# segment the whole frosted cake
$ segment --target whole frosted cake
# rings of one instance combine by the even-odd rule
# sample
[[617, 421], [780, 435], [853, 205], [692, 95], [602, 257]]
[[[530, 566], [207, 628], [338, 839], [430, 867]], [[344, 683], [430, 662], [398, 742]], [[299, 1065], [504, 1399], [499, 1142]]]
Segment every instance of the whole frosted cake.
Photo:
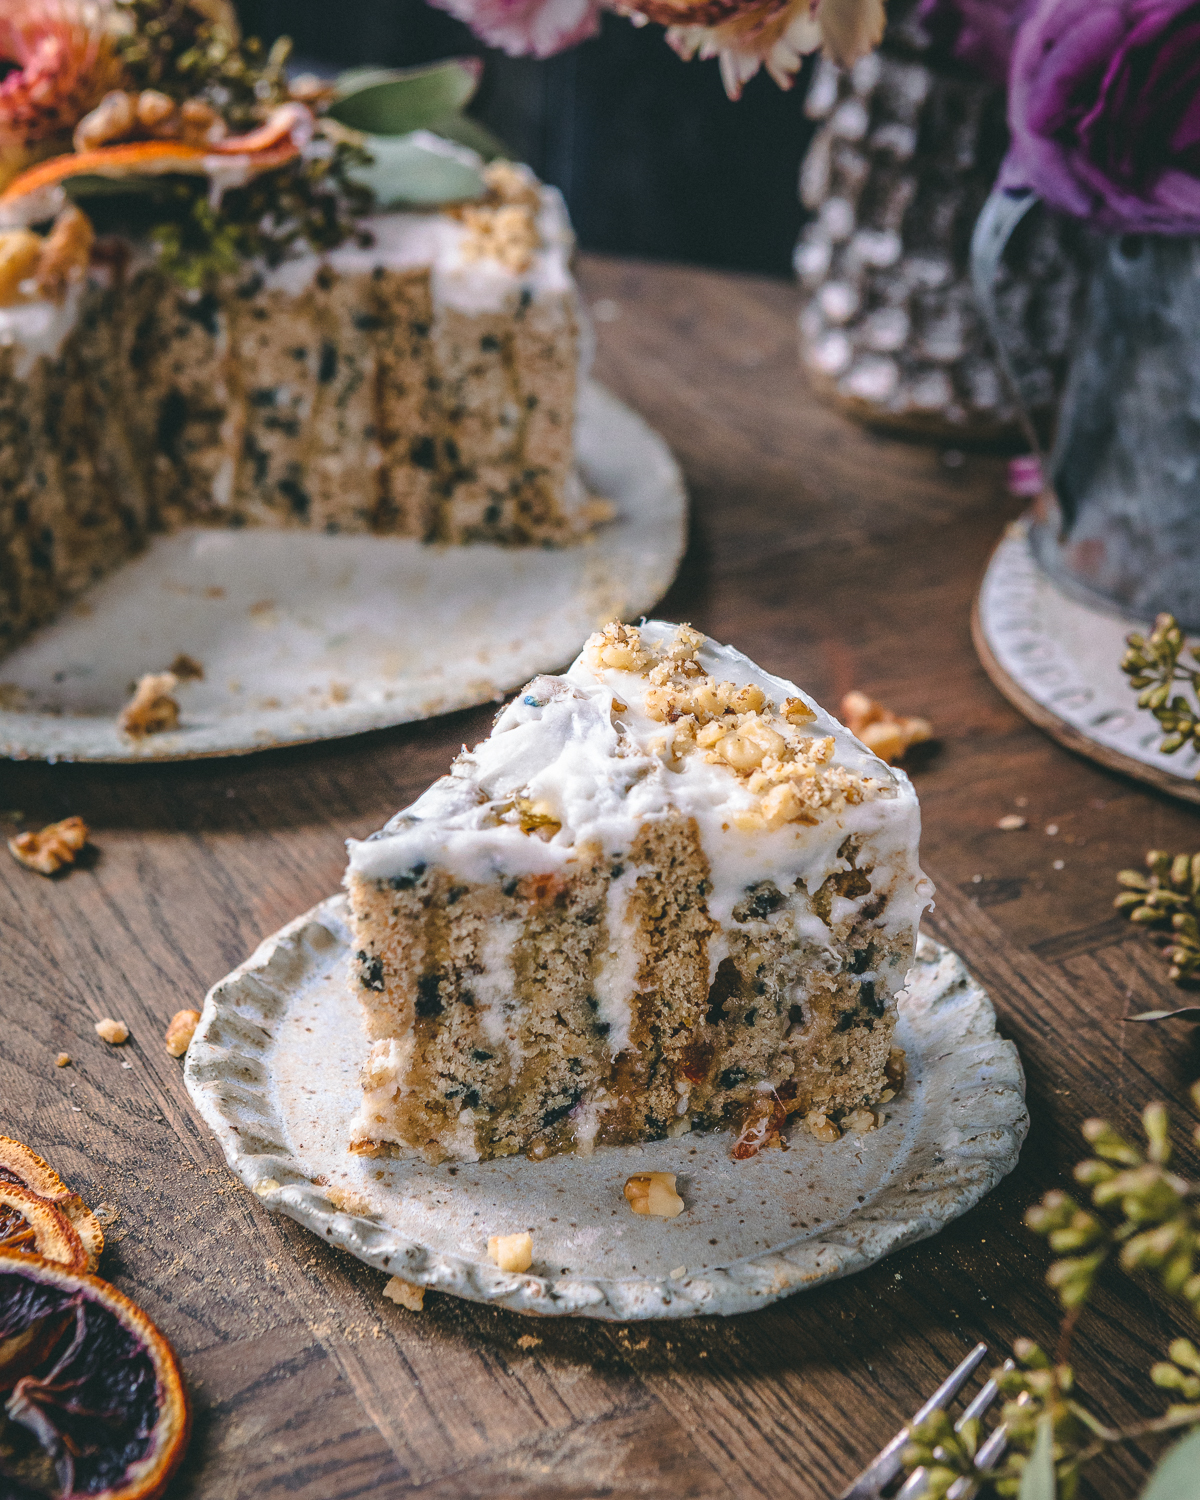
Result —
[[857, 1127], [902, 1082], [903, 1058], [893, 1046], [896, 998], [912, 959], [918, 920], [933, 890], [918, 868], [919, 808], [908, 777], [877, 759], [800, 690], [687, 627], [652, 621], [635, 628], [610, 623], [562, 676], [536, 677], [498, 716], [492, 734], [376, 835], [351, 844], [347, 881], [355, 940], [354, 980], [371, 1046], [352, 1148], [363, 1153], [418, 1152], [433, 1160], [547, 1154], [732, 1126], [740, 1156], [776, 1142], [787, 1115], [799, 1112], [820, 1138], [837, 1138], [839, 1120]]

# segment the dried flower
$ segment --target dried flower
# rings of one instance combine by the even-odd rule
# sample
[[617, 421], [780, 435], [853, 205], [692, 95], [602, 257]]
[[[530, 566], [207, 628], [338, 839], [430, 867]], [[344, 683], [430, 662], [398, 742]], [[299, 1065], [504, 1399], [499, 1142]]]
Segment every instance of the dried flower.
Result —
[[511, 56], [530, 55], [541, 58], [548, 57], [598, 33], [601, 9], [596, 0], [433, 0], [439, 7], [464, 22], [489, 45], [500, 48]]
[[1113, 905], [1138, 925], [1156, 929], [1169, 928], [1162, 936], [1167, 956], [1171, 962], [1168, 978], [1177, 982], [1193, 980], [1200, 974], [1200, 927], [1197, 922], [1200, 911], [1200, 854], [1171, 856], [1163, 851], [1151, 850], [1146, 857], [1149, 876], [1135, 870], [1122, 870], [1116, 878], [1123, 888]]

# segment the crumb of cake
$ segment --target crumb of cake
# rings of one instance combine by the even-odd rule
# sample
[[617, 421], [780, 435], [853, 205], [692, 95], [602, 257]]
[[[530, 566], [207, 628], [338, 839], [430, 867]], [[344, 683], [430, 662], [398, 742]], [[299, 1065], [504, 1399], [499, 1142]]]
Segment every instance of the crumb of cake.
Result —
[[904, 1049], [893, 1047], [890, 1051], [884, 1070], [886, 1079], [896, 1093], [903, 1089], [906, 1077], [906, 1053]]
[[14, 229], [0, 233], [0, 307], [12, 306], [25, 299], [25, 285], [34, 275], [42, 251], [43, 239], [28, 229]]
[[841, 705], [841, 713], [846, 726], [878, 757], [890, 764], [896, 764], [913, 745], [928, 741], [934, 736], [931, 724], [923, 718], [901, 718], [862, 692], [854, 690], [844, 696]]
[[878, 1122], [875, 1114], [870, 1108], [860, 1107], [847, 1113], [840, 1122], [843, 1129], [860, 1134], [867, 1133], [876, 1129]]
[[56, 218], [49, 234], [43, 243], [35, 274], [38, 295], [60, 303], [71, 286], [83, 280], [90, 262], [95, 236], [91, 220], [77, 207], [69, 205]]
[[165, 1048], [172, 1057], [180, 1057], [186, 1053], [200, 1019], [200, 1013], [193, 1009], [183, 1009], [173, 1014], [165, 1033]]
[[648, 1172], [631, 1175], [624, 1185], [624, 1195], [635, 1214], [669, 1218], [675, 1217], [685, 1209], [685, 1202], [675, 1189], [675, 1173], [659, 1172]]
[[397, 1304], [413, 1312], [422, 1312], [426, 1288], [393, 1275], [383, 1287], [383, 1296]]
[[812, 1135], [819, 1141], [823, 1143], [831, 1143], [840, 1139], [841, 1132], [837, 1124], [832, 1121], [822, 1110], [815, 1109], [808, 1112], [804, 1117], [804, 1124]]
[[82, 819], [73, 816], [47, 826], [39, 831], [22, 834], [8, 840], [8, 847], [18, 862], [30, 869], [48, 876], [73, 863], [88, 840], [89, 831]]
[[156, 674], [146, 674], [139, 680], [132, 698], [118, 716], [118, 725], [125, 734], [133, 738], [140, 738], [148, 735], [177, 729], [179, 725], [179, 704], [171, 695], [179, 682], [173, 671]]
[[526, 1334], [520, 1337], [517, 1341], [518, 1347], [528, 1350], [540, 1346], [542, 1342], [541, 1338]]
[[325, 1189], [325, 1195], [340, 1211], [357, 1215], [369, 1215], [372, 1211], [372, 1206], [366, 1195], [357, 1190], [336, 1186], [330, 1186]]
[[997, 829], [1004, 831], [1017, 831], [1027, 828], [1027, 819], [1019, 814], [1009, 814], [1001, 817], [996, 824]]
[[787, 1117], [787, 1110], [782, 1101], [773, 1092], [757, 1095], [751, 1103], [743, 1119], [742, 1126], [730, 1155], [736, 1160], [745, 1160], [757, 1155], [762, 1149], [783, 1148], [782, 1129]]
[[130, 1034], [129, 1029], [125, 1023], [106, 1017], [96, 1023], [94, 1028], [97, 1034], [105, 1041], [111, 1045], [121, 1045], [127, 1041]]
[[488, 1243], [488, 1256], [503, 1272], [523, 1272], [531, 1267], [533, 1255], [533, 1242], [531, 1233], [523, 1232], [510, 1235], [490, 1236]]
[[188, 680], [202, 680], [204, 676], [204, 669], [201, 663], [191, 656], [185, 653], [179, 653], [171, 664], [169, 670], [180, 682]]
[[69, 1054], [65, 1052], [61, 1052], [56, 1056], [55, 1065], [60, 1068], [66, 1067], [70, 1065], [72, 1060]]

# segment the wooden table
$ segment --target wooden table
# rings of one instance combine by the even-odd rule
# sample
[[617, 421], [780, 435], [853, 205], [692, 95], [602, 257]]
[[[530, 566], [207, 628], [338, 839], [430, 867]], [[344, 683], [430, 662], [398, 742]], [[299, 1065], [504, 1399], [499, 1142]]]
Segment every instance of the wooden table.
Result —
[[[1102, 1111], [1128, 1129], [1151, 1096], [1181, 1103], [1200, 1062], [1190, 1027], [1126, 1025], [1125, 1016], [1175, 998], [1152, 944], [1112, 914], [1113, 873], [1155, 847], [1195, 849], [1198, 813], [1076, 758], [1023, 721], [989, 685], [968, 642], [969, 605], [990, 547], [1019, 505], [1004, 494], [1002, 462], [870, 436], [812, 400], [795, 366], [795, 292], [787, 283], [591, 257], [581, 270], [588, 301], [606, 299], [597, 372], [664, 434], [686, 469], [694, 504], [690, 549], [661, 614], [689, 620], [834, 704], [853, 685], [935, 721], [941, 746], [913, 770], [925, 813], [924, 863], [939, 888], [930, 928], [959, 951], [990, 992], [1026, 1063], [1033, 1128], [1018, 1169], [999, 1190], [942, 1234], [850, 1279], [744, 1317], [655, 1325], [535, 1320], [430, 1293], [419, 1315], [382, 1300], [383, 1277], [266, 1210], [230, 1176], [161, 1041], [165, 1022], [249, 954], [260, 939], [337, 888], [346, 835], [365, 836], [445, 769], [459, 745], [485, 735], [491, 708], [338, 743], [164, 768], [4, 765], [0, 808], [21, 810], [27, 827], [78, 812], [94, 828], [95, 862], [51, 882], [0, 858], [0, 1127], [41, 1150], [89, 1201], [116, 1207], [105, 1272], [148, 1309], [177, 1347], [196, 1396], [196, 1437], [173, 1496], [337, 1500], [366, 1493], [383, 1497], [825, 1497], [837, 1492], [976, 1338], [1005, 1353], [1017, 1334], [1051, 1340], [1057, 1316], [1042, 1280], [1048, 1253], [1019, 1217], [1080, 1156], [1079, 1121]], [[1165, 1304], [1119, 1282], [1084, 1325], [1075, 1348], [1085, 1394], [1115, 1419], [1145, 1410], [1144, 1371], [1182, 1327]], [[1109, 1467], [1095, 1494], [1130, 1495], [1144, 1456]], [[130, 1044], [112, 1050], [92, 1030], [108, 1014], [131, 1025]], [[998, 832], [997, 819], [1020, 809], [1027, 831]]]

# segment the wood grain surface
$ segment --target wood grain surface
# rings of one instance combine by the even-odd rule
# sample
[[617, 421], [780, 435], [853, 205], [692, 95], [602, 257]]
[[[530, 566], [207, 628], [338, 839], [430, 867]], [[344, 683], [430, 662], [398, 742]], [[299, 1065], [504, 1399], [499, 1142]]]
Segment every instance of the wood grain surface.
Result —
[[[611, 316], [599, 324], [599, 375], [664, 433], [685, 467], [695, 505], [690, 545], [679, 579], [661, 605], [834, 704], [853, 685], [935, 722], [939, 743], [912, 768], [924, 811], [924, 863], [939, 888], [931, 930], [958, 950], [990, 992], [1026, 1063], [1033, 1127], [1017, 1171], [977, 1208], [941, 1234], [851, 1278], [741, 1318], [632, 1326], [531, 1319], [430, 1293], [418, 1315], [382, 1299], [383, 1277], [266, 1210], [229, 1175], [161, 1041], [166, 1020], [246, 957], [262, 937], [337, 888], [346, 835], [365, 836], [445, 769], [458, 746], [487, 732], [489, 708], [335, 743], [238, 759], [158, 767], [0, 765], [0, 810], [26, 828], [78, 813], [94, 828], [95, 855], [64, 878], [45, 880], [0, 857], [0, 1128], [33, 1144], [90, 1200], [116, 1212], [102, 1269], [154, 1316], [180, 1353], [197, 1405], [196, 1435], [171, 1499], [386, 1497], [826, 1497], [837, 1493], [976, 1338], [1003, 1355], [1017, 1334], [1049, 1340], [1058, 1320], [1042, 1279], [1048, 1254], [1019, 1216], [1080, 1155], [1079, 1122], [1100, 1111], [1130, 1129], [1147, 1098], [1164, 1097], [1184, 1116], [1184, 1088], [1200, 1071], [1194, 1028], [1127, 1024], [1126, 1016], [1176, 999], [1153, 944], [1112, 914], [1113, 874], [1152, 847], [1200, 848], [1197, 812], [1073, 755], [1026, 722], [990, 685], [970, 646], [970, 601], [991, 545], [1021, 504], [1005, 496], [999, 459], [949, 454], [864, 433], [811, 399], [796, 369], [793, 289], [783, 282], [591, 257], [581, 267], [586, 297]], [[1120, 1282], [1101, 1295], [1075, 1346], [1084, 1395], [1115, 1418], [1149, 1411], [1145, 1370], [1182, 1326], [1165, 1302]], [[1129, 1495], [1148, 1455], [1133, 1453], [1107, 1469], [1092, 1496]], [[128, 1022], [131, 1042], [110, 1049], [92, 1028], [106, 1014]], [[1020, 810], [1028, 829], [1001, 833], [996, 820]]]

